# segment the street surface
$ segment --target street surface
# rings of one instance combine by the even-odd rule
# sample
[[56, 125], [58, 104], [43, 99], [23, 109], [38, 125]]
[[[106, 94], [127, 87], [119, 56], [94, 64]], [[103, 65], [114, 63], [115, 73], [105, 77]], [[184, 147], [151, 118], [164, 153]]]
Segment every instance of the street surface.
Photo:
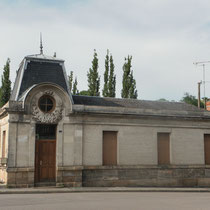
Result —
[[210, 210], [210, 193], [196, 193], [164, 192], [119, 192], [93, 193], [75, 193], [31, 194], [0, 194], [0, 210], [23, 210], [27, 209], [34, 210], [63, 210], [67, 209], [74, 210], [142, 210], [183, 210]]

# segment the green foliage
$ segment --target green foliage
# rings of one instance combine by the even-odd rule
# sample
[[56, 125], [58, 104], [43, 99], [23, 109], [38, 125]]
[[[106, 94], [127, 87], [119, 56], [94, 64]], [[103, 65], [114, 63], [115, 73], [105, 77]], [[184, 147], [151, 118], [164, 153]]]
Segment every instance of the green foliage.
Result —
[[0, 106], [2, 106], [8, 102], [10, 98], [11, 92], [11, 82], [9, 78], [10, 74], [10, 59], [8, 58], [3, 70], [2, 81], [2, 82], [1, 90], [0, 93], [1, 91]]
[[116, 90], [116, 75], [114, 75], [114, 66], [112, 54], [109, 58], [109, 52], [107, 49], [107, 53], [105, 61], [105, 68], [104, 77], [104, 81], [103, 96], [106, 97], [115, 97], [116, 93], [115, 94]]
[[79, 92], [78, 95], [89, 96], [89, 92], [87, 90], [83, 90]]
[[131, 71], [130, 78], [130, 87], [129, 92], [130, 98], [137, 99], [138, 96], [136, 88], [136, 82], [134, 78], [133, 77], [133, 71]]
[[94, 55], [92, 63], [92, 69], [91, 67], [87, 73], [88, 81], [88, 92], [89, 96], [100, 96], [100, 91], [99, 93], [100, 85], [100, 78], [98, 72], [98, 60], [96, 50], [94, 50]]
[[[196, 97], [192, 95], [190, 95], [190, 94], [186, 92], [181, 100], [181, 102], [186, 102], [184, 103], [190, 104], [196, 106], [198, 106], [198, 99], [196, 99]], [[204, 103], [202, 100], [200, 106], [202, 108], [204, 108]]]
[[72, 91], [73, 95], [78, 95], [79, 92], [77, 88], [78, 81], [77, 83], [77, 78], [76, 76], [73, 86], [73, 90]]
[[111, 54], [110, 59], [110, 69], [109, 80], [108, 87], [109, 97], [115, 97], [116, 95], [116, 75], [114, 73], [114, 67], [113, 58]]
[[105, 60], [105, 65], [104, 80], [104, 87], [102, 93], [102, 94], [104, 97], [108, 97], [109, 96], [109, 92], [108, 88], [109, 82], [108, 84], [109, 80], [109, 52], [107, 49], [107, 54]]
[[161, 98], [156, 101], [167, 102], [168, 102], [168, 100], [164, 98]]
[[133, 77], [133, 71], [131, 70], [132, 64], [131, 66], [132, 56], [127, 55], [129, 56], [126, 59], [125, 57], [125, 62], [123, 66], [123, 77], [122, 86], [121, 97], [124, 98], [132, 98], [136, 99], [138, 95], [136, 88], [136, 82], [134, 78]]
[[70, 75], [68, 76], [68, 80], [70, 89], [70, 93], [72, 91], [73, 83], [73, 71], [70, 71]]
[[79, 94], [79, 90], [77, 88], [78, 83], [77, 78], [78, 77], [75, 77], [75, 81], [73, 83], [73, 71], [70, 71], [70, 76], [69, 74], [68, 79], [70, 90], [70, 92], [74, 95], [78, 95]]

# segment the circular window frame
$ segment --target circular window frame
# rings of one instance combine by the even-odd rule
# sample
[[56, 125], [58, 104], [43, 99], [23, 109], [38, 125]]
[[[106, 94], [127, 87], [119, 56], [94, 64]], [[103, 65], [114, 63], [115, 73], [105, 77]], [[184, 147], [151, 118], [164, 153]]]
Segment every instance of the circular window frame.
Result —
[[[38, 106], [41, 112], [46, 113], [51, 113], [55, 110], [56, 104], [55, 100], [52, 96], [48, 95], [44, 95], [40, 97], [38, 102]], [[40, 108], [41, 105], [43, 105], [45, 104], [40, 104], [40, 103], [43, 98], [48, 98], [52, 101], [53, 105], [51, 109], [49, 111], [45, 111]], [[47, 105], [48, 104], [45, 105], [46, 107]]]

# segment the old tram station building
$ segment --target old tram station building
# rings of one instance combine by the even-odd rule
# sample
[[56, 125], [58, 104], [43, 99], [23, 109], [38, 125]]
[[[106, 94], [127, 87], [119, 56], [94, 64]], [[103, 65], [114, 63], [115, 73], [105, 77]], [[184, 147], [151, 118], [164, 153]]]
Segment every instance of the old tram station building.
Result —
[[163, 102], [125, 99], [79, 96], [71, 95], [68, 84], [63, 60], [41, 54], [26, 56], [21, 63], [16, 78], [11, 98], [7, 104], [0, 109], [0, 181], [4, 182], [9, 187], [26, 187], [52, 185], [76, 187], [85, 186], [210, 186], [210, 113], [187, 104], [176, 102]]

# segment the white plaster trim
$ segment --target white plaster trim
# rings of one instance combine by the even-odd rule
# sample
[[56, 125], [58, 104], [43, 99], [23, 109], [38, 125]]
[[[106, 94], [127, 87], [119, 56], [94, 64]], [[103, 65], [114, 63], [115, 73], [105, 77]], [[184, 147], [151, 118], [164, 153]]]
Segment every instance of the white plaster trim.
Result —
[[26, 63], [26, 59], [24, 58], [23, 64], [21, 70], [20, 68], [21, 75], [20, 76], [20, 80], [17, 82], [19, 82], [16, 94], [15, 99], [17, 101], [20, 89], [20, 87], [22, 83], [23, 75], [25, 70], [27, 66]]

